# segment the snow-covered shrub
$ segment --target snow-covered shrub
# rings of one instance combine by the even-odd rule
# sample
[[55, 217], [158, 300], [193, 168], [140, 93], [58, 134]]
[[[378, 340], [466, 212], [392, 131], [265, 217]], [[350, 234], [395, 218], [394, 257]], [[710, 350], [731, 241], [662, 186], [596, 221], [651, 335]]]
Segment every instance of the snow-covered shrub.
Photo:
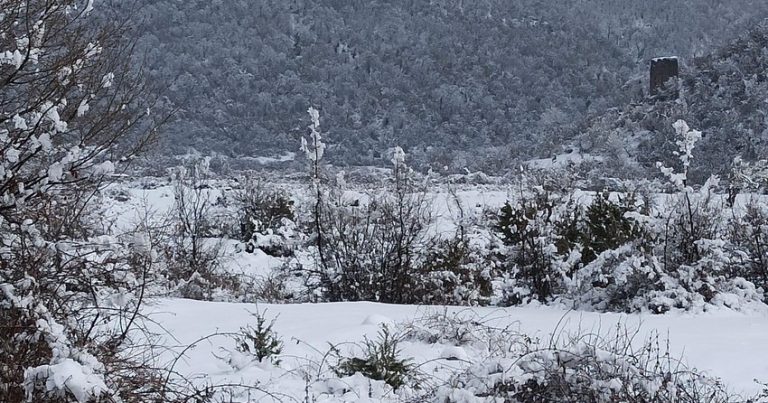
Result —
[[762, 297], [753, 284], [740, 277], [744, 253], [733, 245], [719, 236], [713, 240], [707, 239], [697, 240], [695, 244], [700, 258], [695, 263], [679, 265], [674, 272], [664, 271], [668, 277], [665, 282], [665, 290], [658, 292], [658, 301], [675, 301], [671, 307], [690, 311], [705, 309], [710, 305], [725, 307], [738, 310], [745, 308], [752, 303], [759, 303]]
[[446, 239], [429, 232], [433, 219], [431, 213], [432, 206], [425, 188], [415, 180], [413, 175], [404, 163], [402, 150], [396, 149], [391, 183], [383, 189], [366, 194], [363, 202], [350, 202], [344, 196], [341, 188], [328, 186], [318, 210], [320, 222], [311, 226], [315, 229], [320, 228], [321, 234], [313, 234], [316, 248], [321, 251], [313, 267], [305, 268], [312, 284], [322, 298], [331, 301], [375, 301], [393, 303], [474, 305], [489, 303], [492, 291], [491, 260], [488, 252], [473, 244], [462, 234]]
[[241, 239], [246, 243], [246, 251], [252, 251], [257, 248], [272, 256], [283, 257], [292, 255], [293, 248], [289, 239], [294, 233], [295, 219], [294, 203], [284, 190], [271, 187], [259, 180], [245, 179], [243, 190], [238, 193], [236, 197], [239, 207]]
[[419, 303], [428, 304], [451, 305], [488, 305], [493, 292], [492, 279], [492, 269], [494, 262], [485, 251], [474, 245], [467, 239], [458, 235], [452, 238], [436, 240], [434, 245], [429, 246], [424, 261], [418, 268], [421, 278], [418, 278], [414, 295]]
[[289, 281], [293, 276], [291, 264], [287, 262], [281, 267], [268, 274], [253, 281], [253, 293], [258, 301], [273, 303], [282, 303], [295, 301], [300, 302], [305, 302], [305, 300], [299, 300], [289, 286]]
[[514, 329], [515, 323], [502, 327], [493, 326], [490, 322], [493, 318], [479, 317], [475, 311], [468, 309], [456, 312], [449, 312], [446, 307], [442, 311], [430, 312], [412, 321], [401, 324], [402, 340], [432, 344], [440, 344], [474, 349], [490, 356], [511, 356], [525, 350], [532, 339]]
[[469, 367], [467, 371], [454, 377], [448, 384], [433, 391], [433, 402], [474, 402], [497, 401], [529, 403], [544, 402], [571, 403], [655, 402], [662, 403], [685, 402], [693, 403], [710, 402], [743, 402], [739, 397], [729, 395], [718, 379], [709, 377], [685, 366], [673, 357], [657, 337], [651, 337], [640, 344], [635, 338], [636, 332], [619, 327], [615, 335], [608, 337], [595, 334], [573, 334], [563, 341], [541, 346], [534, 342], [528, 342], [525, 350], [515, 357], [492, 356]]
[[636, 195], [633, 191], [622, 195], [612, 195], [607, 192], [597, 192], [589, 205], [584, 205], [573, 191], [546, 190], [543, 186], [528, 187], [529, 181], [538, 179], [524, 175], [520, 195], [516, 200], [507, 202], [498, 213], [494, 227], [506, 247], [502, 254], [507, 267], [501, 272], [503, 297], [503, 303], [518, 304], [532, 301], [547, 302], [565, 294], [581, 292], [579, 287], [574, 288], [574, 279], [580, 287], [585, 283], [581, 280], [591, 275], [581, 272], [586, 264], [590, 273], [598, 272], [605, 274], [602, 261], [590, 266], [601, 253], [617, 249], [644, 237], [642, 225], [627, 215], [636, 210]]
[[654, 266], [645, 264], [645, 257], [642, 251], [645, 247], [644, 232], [641, 224], [629, 218], [626, 214], [635, 211], [635, 197], [631, 192], [617, 201], [611, 200], [610, 195], [606, 192], [596, 194], [590, 205], [586, 207], [577, 224], [578, 234], [575, 238], [575, 244], [582, 248], [578, 263], [579, 267], [566, 280], [567, 296], [581, 304], [585, 302], [594, 309], [616, 311], [632, 310], [625, 305], [633, 305], [635, 297], [655, 288], [654, 276], [651, 272]]
[[726, 402], [732, 399], [717, 379], [712, 379], [688, 369], [670, 355], [660, 344], [657, 338], [650, 339], [640, 346], [634, 346], [632, 338], [619, 330], [615, 337], [604, 339], [599, 336], [579, 335], [568, 340], [564, 345], [533, 352], [523, 357], [516, 365], [527, 375], [526, 380], [516, 385], [515, 398], [523, 402], [605, 402], [628, 401], [663, 402]]
[[[740, 248], [737, 242], [728, 241], [722, 209], [714, 195], [717, 178], [711, 178], [697, 191], [687, 185], [688, 169], [692, 157], [692, 151], [701, 133], [692, 130], [680, 120], [674, 126], [680, 138], [678, 155], [683, 168], [679, 171], [659, 165], [662, 171], [676, 190], [656, 212], [643, 214], [630, 210], [624, 211], [623, 216], [642, 226], [635, 235], [636, 239], [616, 249], [605, 250], [591, 262], [577, 272], [570, 284], [569, 296], [582, 308], [590, 307], [597, 310], [647, 311], [663, 313], [673, 309], [700, 311], [710, 306], [723, 306], [733, 309], [739, 309], [760, 299], [755, 286], [741, 277], [752, 272], [745, 268], [745, 257], [749, 255]], [[733, 229], [731, 236], [737, 235], [739, 231]]]
[[658, 162], [657, 166], [676, 191], [666, 214], [662, 212], [663, 228], [657, 228], [656, 232], [663, 235], [663, 263], [668, 271], [677, 265], [694, 263], [700, 256], [695, 242], [702, 239], [716, 239], [717, 231], [717, 211], [712, 195], [719, 181], [717, 177], [712, 177], [696, 192], [688, 183], [689, 168], [693, 159], [693, 149], [702, 136], [701, 132], [690, 129], [686, 122], [680, 120], [673, 124], [678, 138], [677, 143], [679, 150], [673, 153], [679, 158], [682, 168], [677, 171]]
[[370, 201], [358, 206], [348, 206], [341, 203], [327, 203], [323, 205], [321, 218], [324, 242], [322, 246], [324, 259], [320, 264], [316, 272], [323, 297], [332, 301], [376, 301], [392, 303], [407, 303], [413, 301], [419, 275], [418, 269], [428, 241], [426, 231], [430, 216], [424, 193], [383, 193], [371, 195]]
[[105, 234], [92, 206], [118, 166], [109, 158], [131, 157], [151, 140], [154, 123], [153, 106], [130, 55], [129, 25], [121, 18], [97, 21], [94, 8], [109, 5], [85, 0], [0, 1], [0, 192], [0, 402], [175, 401], [160, 372], [144, 359], [149, 353], [134, 342], [141, 330], [142, 306], [150, 277], [146, 275], [153, 252]]
[[715, 197], [711, 186], [715, 184], [716, 178], [712, 178], [698, 191], [684, 191], [673, 196], [666, 211], [660, 212], [652, 224], [655, 228], [651, 229], [658, 235], [658, 244], [663, 247], [657, 251], [667, 271], [673, 271], [678, 265], [689, 265], [698, 261], [702, 256], [702, 251], [697, 242], [701, 240], [718, 240], [723, 233], [722, 209]]
[[0, 402], [113, 402], [183, 401], [167, 381], [167, 372], [155, 365], [143, 334], [143, 305], [153, 277], [149, 274], [156, 256], [151, 249], [104, 233], [106, 216], [95, 210], [101, 191], [121, 165], [111, 160], [129, 160], [151, 140], [156, 121], [149, 96], [131, 57], [130, 24], [119, 15], [110, 20], [94, 18], [94, 7], [108, 7], [107, 3], [73, 0], [27, 1], [7, 0], [0, 3], [0, 190]]
[[310, 177], [315, 198], [312, 209], [311, 238], [316, 254], [315, 264], [305, 270], [309, 277], [308, 281], [322, 298], [331, 301], [375, 301], [393, 303], [430, 303], [485, 304], [491, 292], [490, 273], [486, 264], [488, 259], [462, 235], [448, 241], [427, 233], [432, 222], [430, 201], [425, 187], [405, 162], [406, 155], [399, 146], [392, 150], [392, 173], [384, 189], [368, 193], [362, 202], [358, 198], [351, 202], [344, 195], [344, 180], [340, 175], [333, 185], [324, 180], [319, 160], [326, 146], [320, 142], [318, 111], [310, 110], [312, 120], [310, 141], [303, 140], [302, 147], [310, 163]]
[[375, 301], [393, 303], [404, 303], [413, 302], [419, 276], [418, 270], [428, 241], [426, 230], [431, 221], [430, 209], [425, 190], [416, 183], [412, 170], [405, 163], [405, 153], [398, 146], [394, 149], [392, 161], [393, 165], [391, 184], [382, 191], [369, 194], [366, 202], [351, 203], [344, 197], [343, 180], [337, 180], [335, 185], [325, 183], [322, 176], [320, 162], [325, 146], [320, 140], [318, 112], [313, 109], [309, 109], [312, 120], [310, 141], [303, 140], [302, 147], [310, 163], [310, 176], [314, 198], [312, 207], [311, 238], [316, 254], [314, 265], [305, 269], [316, 292], [324, 299], [331, 301]]
[[410, 363], [410, 359], [401, 357], [399, 346], [400, 340], [398, 335], [394, 334], [385, 324], [380, 330], [377, 339], [371, 340], [366, 337], [362, 345], [362, 354], [358, 357], [347, 357], [342, 355], [338, 348], [332, 346], [332, 353], [337, 357], [338, 361], [331, 369], [339, 376], [349, 376], [359, 373], [370, 379], [383, 381], [390, 385], [393, 389], [397, 389], [405, 385], [418, 383], [414, 365]]
[[696, 143], [701, 137], [701, 133], [690, 129], [684, 121], [677, 121], [674, 126], [679, 138], [677, 142], [679, 149], [677, 153], [683, 169], [677, 171], [658, 164], [662, 172], [678, 191], [668, 203], [667, 209], [646, 220], [649, 229], [655, 236], [652, 253], [657, 257], [662, 270], [660, 282], [663, 287], [650, 295], [654, 305], [689, 310], [698, 309], [707, 304], [721, 305], [736, 309], [760, 299], [753, 285], [748, 285], [742, 277], [744, 272], [743, 263], [746, 254], [735, 244], [729, 241], [722, 206], [714, 191], [720, 181], [713, 175], [700, 189], [695, 190], [688, 185], [688, 170], [693, 156], [692, 152]]
[[459, 346], [476, 343], [483, 343], [482, 337], [476, 333], [476, 328], [478, 323], [475, 317], [471, 316], [468, 319], [459, 313], [449, 313], [446, 307], [444, 310], [425, 315], [411, 322], [404, 325], [403, 336], [404, 340], [423, 342], [429, 344], [436, 344], [438, 343]]
[[[724, 241], [699, 240], [696, 244], [700, 254], [700, 259], [691, 264], [675, 266], [675, 270], [667, 270], [661, 260], [653, 254], [642, 249], [637, 242], [627, 244], [617, 249], [603, 252], [596, 259], [577, 271], [569, 283], [569, 290], [566, 296], [575, 303], [578, 308], [602, 311], [663, 313], [673, 310], [700, 311], [712, 306], [720, 306], [738, 310], [760, 301], [761, 296], [754, 284], [740, 277], [743, 253]], [[664, 246], [655, 245], [657, 249]]]
[[554, 296], [563, 292], [565, 279], [571, 274], [580, 256], [581, 246], [577, 244], [578, 238], [578, 223], [583, 212], [577, 203], [570, 197], [563, 197], [536, 187], [532, 195], [524, 194], [514, 202], [508, 202], [500, 209], [495, 227], [503, 242], [509, 248], [505, 253], [507, 261], [505, 269], [506, 282], [504, 289], [506, 303], [516, 304], [534, 301], [546, 302]]
[[765, 294], [764, 300], [768, 303], [768, 208], [756, 200], [752, 200], [745, 206], [746, 210], [743, 215], [734, 215], [730, 223], [730, 241], [744, 252], [743, 262], [740, 266], [741, 270], [736, 273], [764, 290]]
[[600, 311], [627, 312], [650, 310], [659, 313], [665, 312], [670, 309], [666, 305], [663, 307], [649, 306], [647, 299], [648, 294], [664, 288], [661, 282], [663, 272], [657, 260], [651, 256], [643, 253], [638, 249], [636, 244], [626, 244], [618, 248], [602, 252], [597, 258], [579, 270], [573, 277], [569, 284], [568, 297], [574, 301], [579, 309], [592, 309]]
[[768, 189], [768, 160], [765, 159], [752, 162], [744, 161], [739, 155], [733, 159], [727, 178], [728, 186], [728, 202], [731, 207], [734, 206], [737, 195], [741, 193], [760, 193]]
[[586, 209], [583, 216], [583, 222], [579, 224], [579, 234], [576, 241], [583, 247], [580, 262], [585, 265], [595, 260], [602, 252], [616, 249], [643, 236], [641, 224], [627, 217], [627, 213], [635, 211], [635, 194], [629, 193], [623, 197], [618, 195], [619, 201], [612, 201], [608, 192], [601, 192], [596, 195], [591, 203]]
[[763, 389], [761, 393], [758, 397], [758, 402], [764, 401], [768, 401], [768, 382], [759, 382]]

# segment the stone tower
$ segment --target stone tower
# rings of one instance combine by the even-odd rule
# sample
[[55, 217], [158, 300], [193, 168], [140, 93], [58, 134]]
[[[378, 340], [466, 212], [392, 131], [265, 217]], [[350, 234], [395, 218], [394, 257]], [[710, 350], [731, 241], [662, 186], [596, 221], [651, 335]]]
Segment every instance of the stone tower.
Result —
[[[650, 80], [650, 94], [652, 97], [659, 96], [663, 91], [666, 95], [667, 91], [664, 91], [665, 85], [670, 79], [676, 79], [679, 74], [679, 63], [677, 57], [663, 57], [661, 58], [656, 58], [651, 61]], [[679, 94], [679, 88], [677, 88], [677, 82], [674, 86], [667, 89], [672, 91], [670, 95], [675, 99]]]

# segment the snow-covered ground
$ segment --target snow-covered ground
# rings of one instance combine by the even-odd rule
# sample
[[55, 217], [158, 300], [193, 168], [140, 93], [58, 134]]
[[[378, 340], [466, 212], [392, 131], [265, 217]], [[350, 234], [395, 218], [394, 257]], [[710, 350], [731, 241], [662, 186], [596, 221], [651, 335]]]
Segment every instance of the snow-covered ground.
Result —
[[[481, 308], [398, 306], [372, 303], [258, 304], [211, 302], [166, 298], [152, 301], [148, 313], [153, 323], [151, 328], [169, 350], [158, 354], [161, 360], [172, 360], [183, 352], [174, 369], [197, 383], [254, 385], [252, 395], [238, 395], [234, 401], [305, 401], [308, 395], [312, 401], [401, 401], [406, 398], [380, 382], [356, 376], [344, 378], [332, 376], [328, 354], [331, 344], [350, 355], [359, 350], [364, 337], [375, 338], [382, 322], [399, 331], [411, 323], [441, 312], [456, 313], [486, 325], [526, 334], [546, 343], [551, 337], [564, 338], [573, 333], [599, 333], [607, 336], [619, 327], [637, 332], [635, 340], [638, 344], [657, 334], [663, 344], [668, 340], [671, 354], [686, 364], [719, 378], [734, 392], [752, 396], [763, 389], [755, 380], [768, 382], [768, 310], [741, 312], [715, 310], [704, 314], [629, 315], [576, 312], [553, 307]], [[138, 183], [114, 185], [106, 192], [109, 196], [104, 216], [116, 232], [130, 231], [147, 216], [152, 220], [161, 218], [173, 206], [173, 188], [164, 180], [148, 179]], [[429, 344], [416, 339], [401, 342], [402, 356], [412, 359], [419, 372], [428, 376], [431, 386], [448, 381], [449, 377], [486, 358], [484, 351], [468, 346], [458, 347], [441, 343]], [[451, 232], [462, 211], [465, 218], [480, 217], [485, 209], [500, 207], [515, 190], [491, 186], [464, 186], [455, 191], [462, 205], [460, 210], [453, 196], [445, 188], [432, 194], [437, 231]], [[252, 312], [263, 312], [267, 318], [276, 318], [274, 330], [284, 343], [279, 366], [251, 361], [237, 353], [231, 335], [242, 327], [256, 324]], [[267, 275], [282, 262], [259, 251], [247, 255], [237, 241], [226, 241], [222, 263], [232, 272], [257, 277]], [[300, 185], [286, 184], [293, 197], [302, 193]], [[214, 200], [222, 191], [223, 186], [209, 190]]]
[[[405, 323], [442, 311], [441, 307], [398, 306], [372, 303], [335, 303], [283, 305], [218, 303], [176, 299], [157, 300], [151, 309], [153, 318], [166, 329], [165, 341], [167, 346], [196, 344], [176, 366], [180, 373], [217, 383], [230, 382], [249, 384], [257, 383], [271, 391], [285, 394], [285, 401], [302, 401], [306, 385], [297, 369], [322, 360], [330, 343], [336, 344], [362, 341], [364, 336], [375, 337], [379, 323]], [[671, 353], [688, 365], [720, 378], [735, 392], [751, 395], [761, 391], [754, 379], [768, 380], [768, 316], [764, 313], [749, 313], [719, 312], [700, 315], [633, 315], [584, 313], [546, 307], [516, 308], [448, 308], [453, 312], [475, 316], [484, 323], [499, 327], [507, 326], [546, 341], [553, 333], [562, 337], [569, 333], [589, 331], [609, 335], [620, 324], [631, 330], [639, 328], [638, 342], [656, 333], [663, 339], [668, 339]], [[256, 363], [237, 370], [218, 357], [228, 356], [224, 349], [233, 349], [234, 342], [223, 335], [197, 342], [201, 338], [217, 333], [236, 332], [241, 327], [254, 322], [251, 312], [266, 312], [267, 317], [276, 319], [274, 331], [284, 340], [281, 368]], [[455, 361], [440, 358], [455, 347], [417, 342], [403, 342], [402, 356], [412, 358], [422, 371], [443, 375], [463, 366]], [[335, 395], [338, 401], [357, 401], [355, 390]], [[329, 385], [317, 382], [309, 386], [319, 395]], [[468, 361], [483, 359], [465, 346]], [[346, 380], [354, 386], [355, 380]], [[394, 401], [398, 396], [388, 396]]]

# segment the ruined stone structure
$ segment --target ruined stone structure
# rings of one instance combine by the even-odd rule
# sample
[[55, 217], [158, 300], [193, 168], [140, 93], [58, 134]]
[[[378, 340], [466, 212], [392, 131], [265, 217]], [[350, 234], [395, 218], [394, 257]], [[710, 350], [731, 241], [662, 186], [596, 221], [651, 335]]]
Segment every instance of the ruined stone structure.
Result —
[[[675, 98], [679, 95], [679, 89], [676, 82], [673, 84], [668, 82], [672, 79], [676, 79], [679, 74], [679, 65], [677, 57], [664, 57], [660, 58], [656, 58], [651, 61], [650, 80], [650, 96], [657, 97], [663, 95]], [[665, 88], [665, 84], [672, 86]]]

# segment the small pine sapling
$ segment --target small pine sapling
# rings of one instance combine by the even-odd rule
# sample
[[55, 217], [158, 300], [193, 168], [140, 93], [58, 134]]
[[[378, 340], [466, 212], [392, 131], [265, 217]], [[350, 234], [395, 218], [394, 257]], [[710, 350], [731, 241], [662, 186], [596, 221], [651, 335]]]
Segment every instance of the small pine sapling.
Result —
[[407, 384], [414, 376], [415, 368], [410, 359], [400, 357], [401, 352], [398, 345], [401, 340], [386, 326], [382, 326], [375, 341], [365, 338], [363, 349], [363, 357], [343, 357], [336, 347], [332, 346], [332, 351], [340, 360], [333, 369], [338, 376], [349, 376], [360, 373], [370, 379], [384, 381], [395, 390]]
[[251, 313], [256, 322], [255, 325], [248, 325], [241, 328], [239, 333], [234, 337], [236, 344], [236, 350], [241, 353], [251, 356], [259, 362], [264, 362], [265, 359], [269, 359], [272, 364], [278, 366], [280, 363], [279, 355], [282, 351], [283, 343], [273, 329], [276, 319], [274, 318], [268, 322], [265, 316], [266, 311], [262, 312]]

